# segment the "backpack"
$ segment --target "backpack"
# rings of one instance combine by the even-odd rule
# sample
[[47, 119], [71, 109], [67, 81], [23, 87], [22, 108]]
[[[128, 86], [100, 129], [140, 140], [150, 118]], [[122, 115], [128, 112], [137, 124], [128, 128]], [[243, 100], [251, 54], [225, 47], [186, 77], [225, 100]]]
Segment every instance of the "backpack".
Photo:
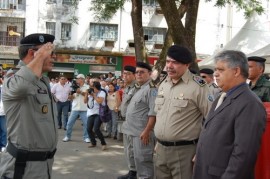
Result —
[[112, 113], [107, 104], [107, 92], [105, 90], [101, 89], [101, 90], [105, 92], [106, 96], [104, 100], [105, 100], [105, 104], [104, 106], [101, 104], [100, 103], [99, 110], [99, 116], [101, 121], [105, 123], [109, 122], [112, 118]]

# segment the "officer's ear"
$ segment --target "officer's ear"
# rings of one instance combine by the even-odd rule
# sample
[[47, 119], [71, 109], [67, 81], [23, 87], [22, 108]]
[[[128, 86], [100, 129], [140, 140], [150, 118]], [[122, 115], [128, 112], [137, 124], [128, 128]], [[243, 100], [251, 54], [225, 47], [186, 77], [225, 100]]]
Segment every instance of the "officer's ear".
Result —
[[236, 77], [241, 76], [241, 69], [238, 67], [237, 67], [232, 70], [235, 70], [235, 72], [234, 76]]
[[29, 55], [33, 57], [34, 57], [37, 50], [33, 49], [28, 49], [28, 55]]

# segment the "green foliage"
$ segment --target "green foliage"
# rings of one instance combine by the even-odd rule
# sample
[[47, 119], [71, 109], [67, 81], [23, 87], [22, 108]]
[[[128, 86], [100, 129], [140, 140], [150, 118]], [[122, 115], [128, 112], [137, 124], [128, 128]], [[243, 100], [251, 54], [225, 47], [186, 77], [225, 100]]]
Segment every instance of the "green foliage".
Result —
[[[238, 9], [238, 10], [242, 9], [246, 12], [244, 12], [245, 17], [249, 17], [251, 16], [253, 12], [257, 12], [260, 16], [264, 11], [264, 7], [263, 9], [261, 1], [255, 0], [216, 0], [215, 6], [220, 7], [225, 7], [227, 3], [228, 4], [235, 4]], [[212, 0], [204, 0], [207, 2], [214, 1]]]
[[79, 20], [75, 13], [77, 12], [75, 11], [79, 8], [78, 7], [79, 0], [72, 0], [72, 2], [70, 6], [71, 10], [70, 13], [71, 11], [69, 22], [70, 22], [74, 24], [78, 24], [79, 22]]
[[89, 10], [94, 12], [94, 17], [96, 21], [100, 21], [103, 20], [107, 21], [111, 19], [114, 16], [118, 9], [119, 9], [123, 8], [124, 4], [127, 1], [125, 0], [94, 0], [93, 2], [92, 0], [91, 6], [89, 9]]

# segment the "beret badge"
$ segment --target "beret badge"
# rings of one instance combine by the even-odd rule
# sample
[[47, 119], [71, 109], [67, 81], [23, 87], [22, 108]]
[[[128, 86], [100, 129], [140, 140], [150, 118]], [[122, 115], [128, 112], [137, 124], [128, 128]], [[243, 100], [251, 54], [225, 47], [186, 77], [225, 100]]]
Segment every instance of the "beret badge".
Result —
[[45, 39], [44, 41], [44, 36], [40, 35], [39, 37], [39, 41], [42, 43], [44, 43]]

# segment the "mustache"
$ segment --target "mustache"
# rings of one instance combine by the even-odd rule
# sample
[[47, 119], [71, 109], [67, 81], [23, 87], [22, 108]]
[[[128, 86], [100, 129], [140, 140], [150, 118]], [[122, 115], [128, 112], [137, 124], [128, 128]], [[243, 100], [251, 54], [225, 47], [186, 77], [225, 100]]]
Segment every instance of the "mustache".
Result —
[[168, 69], [165, 71], [170, 72], [175, 72], [175, 70], [173, 69]]

